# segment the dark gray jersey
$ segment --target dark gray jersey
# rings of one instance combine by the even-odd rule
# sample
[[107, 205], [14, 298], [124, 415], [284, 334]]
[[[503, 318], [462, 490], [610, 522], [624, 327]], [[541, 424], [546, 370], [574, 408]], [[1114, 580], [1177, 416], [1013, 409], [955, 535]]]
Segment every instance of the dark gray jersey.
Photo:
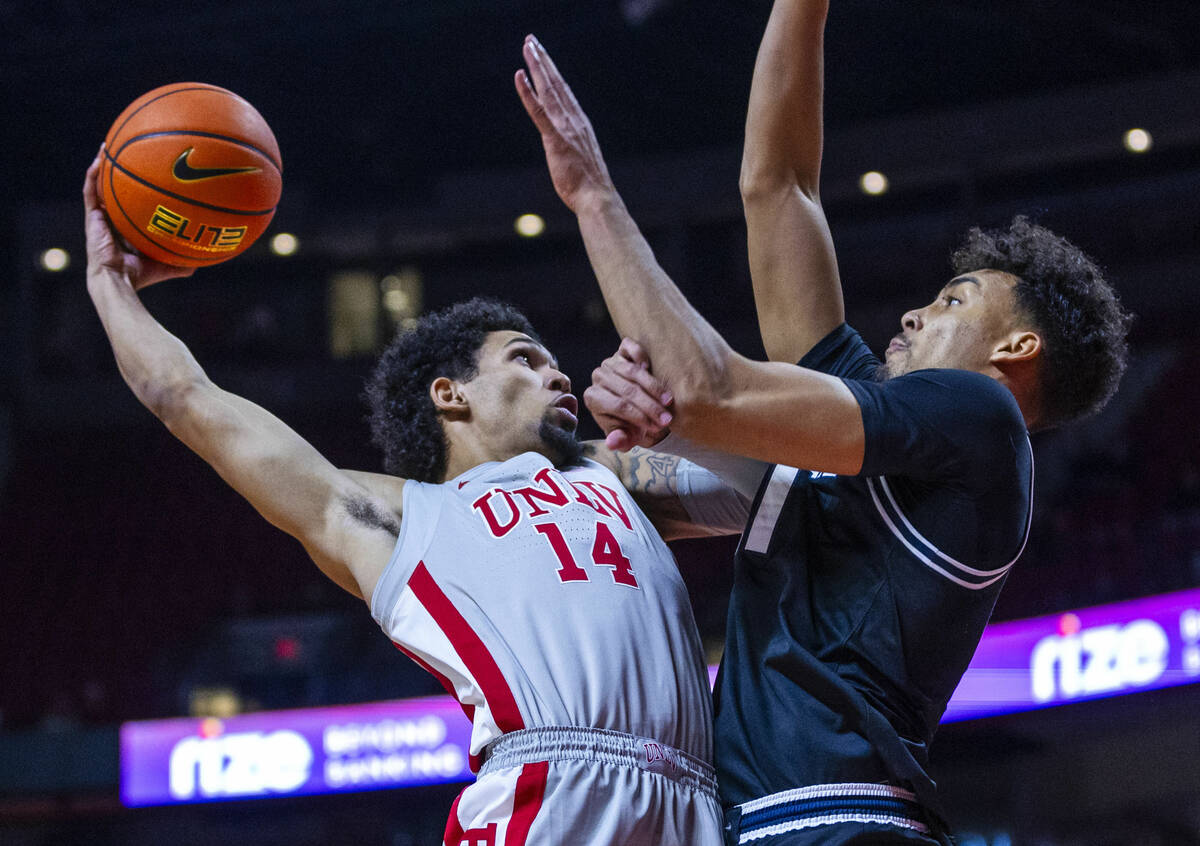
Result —
[[1031, 510], [1033, 460], [1021, 413], [1012, 395], [996, 381], [979, 374], [949, 370], [919, 371], [880, 383], [874, 378], [879, 363], [853, 329], [843, 325], [815, 347], [800, 365], [842, 377], [862, 407], [866, 444], [864, 467], [858, 476], [836, 476], [776, 465], [768, 470], [738, 551], [724, 659], [717, 686], [716, 761], [723, 802], [731, 805], [807, 785], [898, 781], [858, 727], [852, 712], [863, 704], [880, 715], [923, 767], [928, 744], [949, 698], [971, 658], [1008, 571], [1024, 546]]

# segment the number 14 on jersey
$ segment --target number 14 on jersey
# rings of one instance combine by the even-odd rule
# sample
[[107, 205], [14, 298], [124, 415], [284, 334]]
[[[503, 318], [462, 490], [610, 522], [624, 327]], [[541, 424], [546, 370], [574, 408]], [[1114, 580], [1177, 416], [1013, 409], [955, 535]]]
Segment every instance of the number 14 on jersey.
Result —
[[[629, 560], [623, 553], [617, 540], [606, 523], [597, 520], [595, 527], [595, 537], [591, 551], [592, 563], [597, 566], [610, 567], [613, 581], [617, 584], [639, 588]], [[545, 537], [559, 562], [558, 574], [561, 582], [590, 581], [588, 572], [577, 563], [558, 525], [554, 523], [541, 523], [534, 526], [535, 530]]]

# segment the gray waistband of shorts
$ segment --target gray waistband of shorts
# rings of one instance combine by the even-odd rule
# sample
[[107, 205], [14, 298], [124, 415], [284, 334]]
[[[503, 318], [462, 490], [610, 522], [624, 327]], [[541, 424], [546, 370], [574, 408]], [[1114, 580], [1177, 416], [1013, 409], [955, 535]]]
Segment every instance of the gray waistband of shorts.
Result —
[[714, 770], [710, 764], [686, 752], [650, 739], [610, 730], [570, 727], [540, 727], [509, 732], [490, 744], [483, 752], [484, 762], [479, 771], [480, 777], [492, 771], [540, 761], [586, 760], [637, 768], [664, 776], [685, 786], [716, 796], [716, 782]]

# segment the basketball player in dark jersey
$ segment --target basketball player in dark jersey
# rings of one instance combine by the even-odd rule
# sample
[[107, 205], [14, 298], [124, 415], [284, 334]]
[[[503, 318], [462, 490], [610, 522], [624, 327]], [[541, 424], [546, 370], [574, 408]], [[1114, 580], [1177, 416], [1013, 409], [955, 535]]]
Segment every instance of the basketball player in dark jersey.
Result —
[[1002, 232], [972, 231], [953, 259], [955, 274], [930, 304], [906, 313], [881, 363], [845, 322], [837, 264], [818, 194], [821, 139], [823, 0], [778, 0], [755, 66], [741, 179], [756, 301], [768, 362], [751, 361], [735, 353], [689, 304], [659, 267], [611, 182], [590, 123], [540, 43], [528, 37], [516, 88], [543, 141], [555, 190], [573, 211], [615, 325], [628, 340], [597, 372], [585, 398], [615, 447], [654, 443], [662, 436], [661, 415], [673, 413], [673, 438], [757, 460], [767, 465], [738, 551], [724, 657], [716, 693], [716, 762], [729, 844], [931, 843], [946, 836], [926, 767], [928, 743], [977, 643], [1006, 575], [1023, 548], [1030, 520], [1033, 468], [1027, 431], [1065, 423], [1100, 408], [1112, 394], [1125, 364], [1127, 316], [1093, 262], [1065, 240], [1020, 218]]

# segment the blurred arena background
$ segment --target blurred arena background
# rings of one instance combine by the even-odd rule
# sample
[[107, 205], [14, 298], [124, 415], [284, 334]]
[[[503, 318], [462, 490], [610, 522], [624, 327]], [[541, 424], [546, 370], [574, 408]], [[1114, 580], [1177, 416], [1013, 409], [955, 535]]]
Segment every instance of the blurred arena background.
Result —
[[[736, 181], [746, 95], [769, 0], [469, 0], [116, 3], [0, 1], [4, 199], [0, 212], [0, 784], [0, 844], [435, 844], [456, 785], [131, 810], [119, 801], [118, 727], [124, 721], [358, 703], [437, 694], [441, 689], [391, 647], [360, 604], [323, 580], [296, 543], [270, 527], [141, 408], [121, 382], [84, 288], [79, 185], [111, 120], [138, 94], [167, 82], [199, 80], [231, 88], [254, 104], [275, 130], [284, 158], [284, 197], [269, 234], [237, 261], [146, 291], [148, 307], [191, 346], [216, 381], [272, 409], [341, 466], [377, 469], [358, 396], [377, 350], [416, 314], [480, 292], [507, 298], [527, 311], [581, 392], [593, 366], [617, 344], [571, 218], [551, 192], [538, 141], [511, 88], [523, 35], [534, 31], [553, 53], [592, 118], [618, 184], [669, 273], [740, 351], [759, 356]], [[997, 225], [1026, 212], [1076, 241], [1106, 266], [1136, 318], [1133, 364], [1115, 401], [1089, 424], [1035, 438], [1037, 481], [1034, 532], [998, 603], [997, 622], [1200, 588], [1200, 36], [1200, 4], [1187, 0], [1134, 4], [1105, 0], [834, 0], [827, 39], [825, 201], [839, 254], [851, 322], [881, 349], [906, 308], [926, 303], [948, 275], [948, 255], [970, 224]], [[964, 845], [1200, 844], [1200, 683], [945, 725], [934, 745], [933, 764]], [[719, 656], [732, 543], [691, 541], [676, 546], [706, 639]], [[540, 216], [541, 234], [518, 234], [520, 215]], [[887, 190], [868, 194], [866, 172], [883, 174]]]

